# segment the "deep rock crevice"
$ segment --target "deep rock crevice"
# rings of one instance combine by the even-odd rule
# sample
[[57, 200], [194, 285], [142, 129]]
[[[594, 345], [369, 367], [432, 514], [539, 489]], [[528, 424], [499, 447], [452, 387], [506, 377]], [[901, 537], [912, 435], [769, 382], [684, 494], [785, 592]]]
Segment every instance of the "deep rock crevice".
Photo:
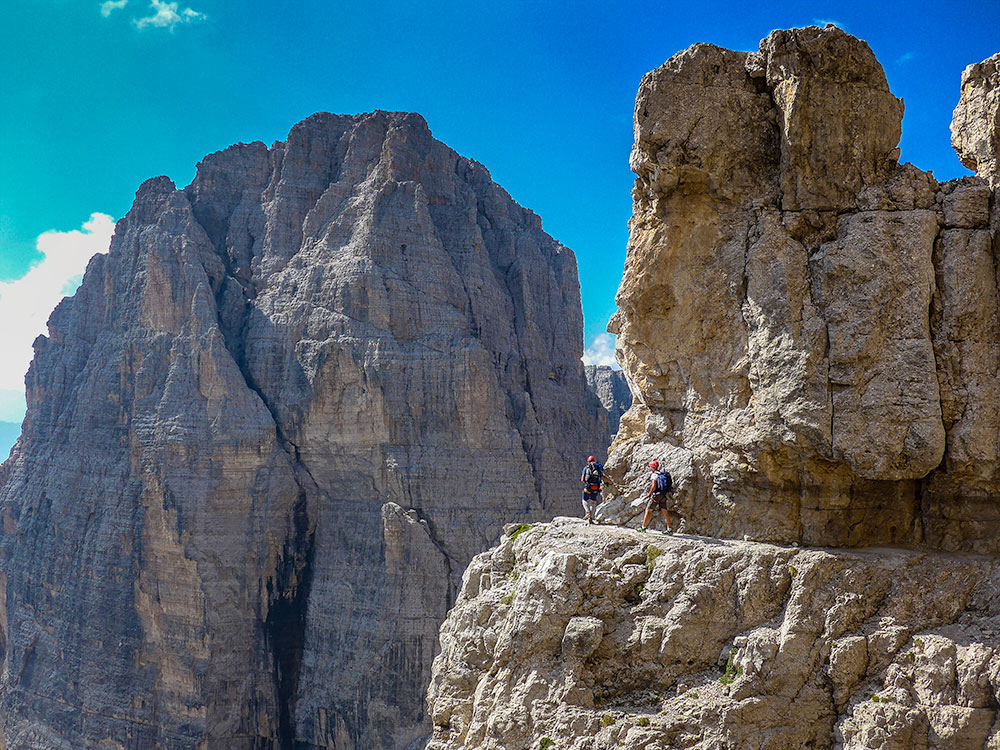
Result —
[[264, 625], [266, 641], [270, 649], [277, 702], [278, 741], [281, 750], [297, 750], [296, 711], [299, 678], [305, 644], [306, 617], [312, 580], [315, 531], [311, 526], [307, 512], [308, 500], [302, 492], [293, 510], [293, 536], [285, 542], [283, 553], [273, 577], [267, 580], [268, 610]]

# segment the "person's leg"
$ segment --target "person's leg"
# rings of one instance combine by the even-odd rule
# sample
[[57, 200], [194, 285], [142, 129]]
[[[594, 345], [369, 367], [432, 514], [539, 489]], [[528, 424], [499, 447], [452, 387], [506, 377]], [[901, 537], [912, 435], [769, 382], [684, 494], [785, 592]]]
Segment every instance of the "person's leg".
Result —
[[653, 515], [653, 511], [652, 504], [647, 504], [644, 516], [642, 526], [642, 530], [645, 531], [649, 526], [651, 522]]
[[661, 506], [661, 512], [663, 516], [666, 526], [667, 532], [672, 531], [672, 527], [670, 517], [669, 510]]
[[590, 509], [588, 502], [588, 495], [585, 490], [582, 494], [582, 504], [584, 512], [584, 517], [587, 518], [589, 517]]

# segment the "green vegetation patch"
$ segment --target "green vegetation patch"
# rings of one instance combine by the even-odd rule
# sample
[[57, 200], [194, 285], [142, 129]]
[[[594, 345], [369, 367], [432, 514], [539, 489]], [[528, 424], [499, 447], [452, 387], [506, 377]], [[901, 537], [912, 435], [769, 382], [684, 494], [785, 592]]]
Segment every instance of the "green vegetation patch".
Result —
[[656, 558], [664, 554], [663, 550], [651, 544], [646, 551], [646, 566], [649, 571], [652, 572]]
[[720, 678], [720, 682], [724, 685], [731, 685], [738, 677], [742, 676], [742, 669], [735, 665], [735, 657], [737, 653], [737, 649], [732, 649], [728, 658], [724, 673]]
[[543, 736], [540, 740], [539, 745], [539, 750], [548, 750], [553, 747], [554, 747], [555, 743], [551, 738], [547, 736]]
[[637, 722], [639, 726], [644, 727], [645, 727], [649, 726], [650, 722], [648, 718], [646, 717], [640, 717]]
[[603, 714], [601, 721], [603, 727], [607, 727], [613, 725], [617, 720], [609, 714]]
[[513, 600], [515, 593], [511, 592], [501, 598], [501, 603], [505, 605], [510, 605]]
[[509, 538], [512, 540], [516, 539], [518, 535], [530, 529], [534, 526], [533, 524], [521, 523], [517, 528], [512, 531]]

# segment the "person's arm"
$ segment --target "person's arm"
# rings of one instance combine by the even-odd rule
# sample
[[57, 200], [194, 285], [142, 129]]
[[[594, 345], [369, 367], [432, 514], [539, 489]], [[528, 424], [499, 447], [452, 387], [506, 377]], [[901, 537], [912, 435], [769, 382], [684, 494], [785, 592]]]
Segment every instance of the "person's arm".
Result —
[[656, 487], [656, 482], [655, 478], [651, 477], [650, 480], [650, 486], [645, 496], [650, 498], [654, 494]]
[[616, 483], [608, 476], [602, 472], [602, 478], [603, 482], [609, 485], [616, 490], [620, 492], [620, 489]]

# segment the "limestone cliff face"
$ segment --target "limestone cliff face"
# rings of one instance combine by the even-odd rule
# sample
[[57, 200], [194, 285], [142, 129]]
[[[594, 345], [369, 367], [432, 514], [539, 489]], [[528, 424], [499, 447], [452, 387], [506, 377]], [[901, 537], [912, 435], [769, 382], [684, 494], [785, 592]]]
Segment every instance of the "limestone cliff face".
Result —
[[376, 113], [353, 117], [318, 114], [295, 126], [284, 143], [239, 145], [205, 158], [187, 189], [160, 177], [143, 183], [107, 254], [93, 259], [78, 293], [55, 309], [27, 377], [29, 406], [22, 439], [0, 471], [3, 571], [0, 581], [0, 744], [8, 748], [404, 748], [429, 732], [423, 700], [438, 629], [470, 557], [496, 539], [504, 522], [576, 510], [576, 488], [565, 475], [605, 433], [604, 409], [587, 391], [582, 364], [582, 319], [575, 257], [542, 231], [539, 217], [515, 204], [482, 167], [435, 141], [419, 115]]
[[608, 445], [612, 442], [618, 429], [621, 417], [632, 405], [632, 395], [627, 381], [623, 372], [606, 365], [586, 365], [585, 370], [588, 386], [597, 396], [608, 413]]
[[952, 144], [964, 165], [988, 181], [994, 189], [1000, 186], [1000, 103], [1000, 52], [979, 63], [968, 66], [963, 73], [961, 81], [961, 96], [951, 124]]
[[996, 68], [994, 59], [966, 70], [953, 130], [956, 147], [981, 175], [945, 183], [897, 159], [903, 105], [889, 92], [882, 69], [866, 44], [831, 26], [772, 32], [750, 55], [699, 43], [644, 77], [637, 97], [632, 167], [637, 176], [625, 272], [610, 330], [617, 333], [617, 356], [634, 387], [635, 405], [623, 419], [608, 466], [617, 477], [636, 481], [651, 457], [666, 461], [682, 489], [677, 498], [687, 527], [714, 534], [835, 545], [894, 542], [925, 543], [941, 548], [1000, 552], [1000, 317], [996, 263], [1000, 221], [995, 192], [997, 127]]
[[428, 699], [435, 730], [428, 750], [507, 750], [514, 748], [573, 750], [718, 750], [828, 748], [843, 750], [968, 750], [1000, 747], [1000, 561], [995, 557], [882, 550], [819, 550], [589, 526], [576, 519], [558, 519], [522, 532], [476, 558], [466, 571], [462, 593], [443, 626]]

